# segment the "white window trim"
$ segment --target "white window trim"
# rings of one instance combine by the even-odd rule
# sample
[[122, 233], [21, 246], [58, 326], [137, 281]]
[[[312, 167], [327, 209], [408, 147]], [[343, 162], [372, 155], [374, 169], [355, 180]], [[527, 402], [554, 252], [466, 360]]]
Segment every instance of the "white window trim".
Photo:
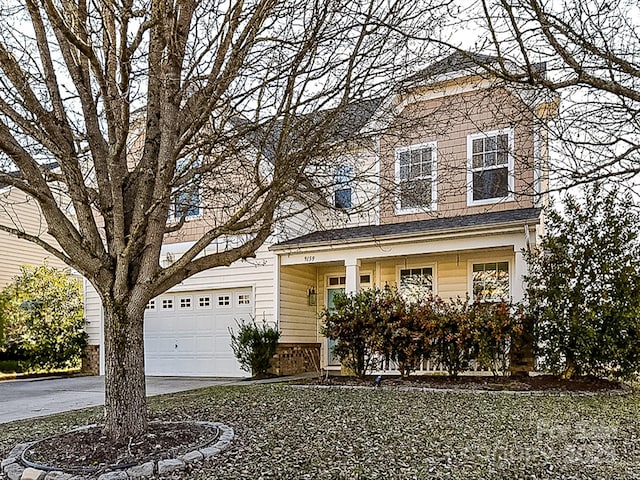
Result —
[[[514, 128], [503, 129], [476, 133], [467, 135], [467, 206], [477, 206], [494, 204], [514, 200], [515, 183], [514, 164]], [[508, 134], [508, 142], [509, 146], [507, 166], [508, 192], [507, 196], [473, 201], [473, 193], [473, 140], [492, 136], [503, 135]], [[503, 168], [501, 165], [494, 168]]]
[[[179, 295], [178, 298], [178, 304], [177, 306], [179, 310], [193, 310], [194, 308], [194, 298], [190, 295]], [[182, 306], [182, 302], [183, 298], [184, 300], [188, 299], [189, 301], [189, 306]]]
[[[394, 204], [396, 214], [408, 214], [419, 213], [427, 211], [435, 211], [437, 207], [437, 155], [438, 157], [437, 141], [415, 144], [403, 147], [399, 147], [395, 149], [395, 182], [397, 187]], [[431, 203], [420, 207], [405, 208], [401, 208], [401, 202], [399, 194], [400, 178], [400, 163], [399, 154], [403, 152], [424, 148], [429, 148], [432, 152], [432, 168]]]
[[[234, 297], [232, 293], [216, 293], [214, 299], [215, 297], [215, 309], [232, 309], [234, 305]], [[220, 298], [223, 297], [227, 297], [228, 299], [228, 304], [224, 305], [220, 305]]]
[[435, 262], [433, 263], [418, 263], [414, 264], [408, 263], [405, 265], [396, 265], [396, 285], [399, 290], [401, 286], [401, 270], [409, 269], [428, 268], [432, 268], [432, 292], [433, 296], [438, 295], [437, 284], [437, 263]]
[[[242, 308], [250, 307], [254, 302], [253, 296], [251, 292], [236, 292], [235, 297], [235, 302], [237, 307]], [[241, 304], [240, 301], [240, 297], [242, 296], [244, 295], [248, 296], [248, 303]]]
[[[161, 297], [156, 297], [159, 298], [159, 304], [157, 303], [157, 307], [160, 312], [168, 311], [172, 311], [176, 310], [176, 302], [174, 296], [165, 296]], [[165, 301], [169, 302], [170, 300], [170, 307], [165, 307]]]
[[145, 313], [156, 313], [158, 310], [158, 303], [156, 299], [157, 298], [154, 298], [149, 300], [149, 301], [145, 307]]
[[[509, 293], [508, 298], [503, 299], [508, 303], [513, 297], [512, 293], [513, 291], [513, 281], [514, 263], [512, 258], [506, 257], [491, 257], [487, 258], [479, 258], [469, 259], [467, 262], [467, 293], [471, 303], [475, 302], [475, 298], [473, 294], [473, 264], [502, 263], [506, 262], [508, 264], [509, 282]], [[483, 300], [484, 302], [493, 300]]]
[[[328, 289], [345, 288], [346, 284], [346, 274], [340, 273], [326, 273], [325, 276], [325, 290]], [[370, 283], [360, 283], [361, 287], [363, 285], [367, 288], [373, 287], [374, 283], [373, 271], [369, 270], [361, 270], [359, 274], [361, 277], [365, 275], [370, 275]], [[345, 284], [334, 285], [330, 285], [329, 282], [331, 278], [345, 278]]]
[[[194, 308], [197, 310], [209, 310], [213, 309], [213, 295], [209, 293], [205, 294], [199, 294], [195, 296], [194, 303]], [[208, 297], [209, 301], [209, 305], [208, 306], [202, 305], [201, 307], [200, 303], [200, 299], [207, 297]]]
[[[354, 182], [355, 176], [354, 172], [355, 170], [354, 166], [347, 164], [341, 164], [334, 173], [334, 178], [335, 184], [333, 188], [333, 192], [331, 202], [336, 210], [346, 212], [348, 212], [356, 208]], [[349, 190], [350, 194], [350, 207], [346, 208], [338, 207], [335, 201], [337, 192], [345, 190]], [[338, 181], [338, 177], [341, 176], [338, 172], [343, 168], [348, 170], [349, 173], [347, 181]], [[343, 177], [347, 177], [347, 175], [341, 175]]]

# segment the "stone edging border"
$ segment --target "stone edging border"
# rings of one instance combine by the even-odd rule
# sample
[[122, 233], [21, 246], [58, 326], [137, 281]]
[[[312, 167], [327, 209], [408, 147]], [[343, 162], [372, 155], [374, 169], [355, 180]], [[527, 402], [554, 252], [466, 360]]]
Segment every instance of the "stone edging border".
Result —
[[[148, 477], [157, 474], [165, 474], [183, 469], [189, 464], [203, 461], [215, 455], [228, 448], [234, 436], [234, 429], [220, 422], [203, 422], [197, 421], [191, 423], [218, 428], [220, 434], [217, 440], [213, 445], [197, 449], [175, 458], [156, 461], [151, 461], [122, 470], [112, 471], [98, 475], [96, 480], [123, 480]], [[16, 445], [10, 452], [8, 457], [0, 462], [0, 471], [7, 480], [88, 480], [96, 477], [95, 475], [77, 474], [71, 474], [56, 470], [46, 471], [24, 466], [21, 460], [23, 454], [26, 450], [37, 442], [27, 442]], [[96, 425], [90, 425], [82, 428], [90, 428]]]

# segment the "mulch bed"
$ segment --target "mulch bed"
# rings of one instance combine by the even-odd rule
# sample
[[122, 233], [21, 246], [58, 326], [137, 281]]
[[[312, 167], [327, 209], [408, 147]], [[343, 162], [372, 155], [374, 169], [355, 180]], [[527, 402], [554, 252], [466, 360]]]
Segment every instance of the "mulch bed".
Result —
[[[454, 378], [447, 376], [415, 375], [404, 379], [397, 376], [383, 376], [380, 385], [390, 387], [409, 387], [443, 389], [506, 391], [574, 392], [591, 392], [595, 393], [609, 391], [626, 391], [625, 386], [619, 382], [593, 377], [585, 377], [573, 379], [566, 379], [551, 375], [541, 375], [516, 377], [506, 376], [490, 376], [464, 375]], [[375, 385], [375, 376], [368, 376], [363, 379], [349, 376], [331, 376], [324, 380], [311, 379], [309, 383], [322, 385], [369, 386]]]
[[26, 451], [24, 457], [30, 462], [64, 471], [78, 471], [126, 468], [147, 462], [177, 457], [210, 443], [216, 439], [219, 433], [217, 428], [196, 423], [187, 422], [165, 423], [149, 423], [148, 433], [117, 443], [110, 441], [99, 426], [73, 431], [45, 439], [35, 444]]

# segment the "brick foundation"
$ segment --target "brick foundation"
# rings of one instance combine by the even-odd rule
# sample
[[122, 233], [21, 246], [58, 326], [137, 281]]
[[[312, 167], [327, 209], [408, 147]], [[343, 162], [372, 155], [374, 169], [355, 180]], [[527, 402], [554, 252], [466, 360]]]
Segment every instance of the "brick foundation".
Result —
[[100, 358], [99, 351], [99, 345], [87, 345], [84, 350], [82, 356], [81, 373], [89, 375], [99, 375]]
[[320, 343], [280, 343], [277, 348], [276, 353], [272, 359], [272, 365], [269, 372], [278, 375], [292, 375], [309, 372], [317, 372], [320, 367]]

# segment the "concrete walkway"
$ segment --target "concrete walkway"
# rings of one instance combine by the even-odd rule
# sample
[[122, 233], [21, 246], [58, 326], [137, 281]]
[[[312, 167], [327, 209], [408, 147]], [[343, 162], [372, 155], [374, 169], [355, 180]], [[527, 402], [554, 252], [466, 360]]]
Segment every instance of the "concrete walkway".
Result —
[[[0, 424], [25, 419], [49, 415], [104, 404], [104, 377], [98, 376], [86, 376], [84, 377], [52, 377], [29, 379], [6, 380], [0, 382]], [[231, 378], [164, 377], [147, 377], [147, 395], [151, 396], [195, 389], [217, 385], [247, 385], [255, 382], [247, 379]]]

